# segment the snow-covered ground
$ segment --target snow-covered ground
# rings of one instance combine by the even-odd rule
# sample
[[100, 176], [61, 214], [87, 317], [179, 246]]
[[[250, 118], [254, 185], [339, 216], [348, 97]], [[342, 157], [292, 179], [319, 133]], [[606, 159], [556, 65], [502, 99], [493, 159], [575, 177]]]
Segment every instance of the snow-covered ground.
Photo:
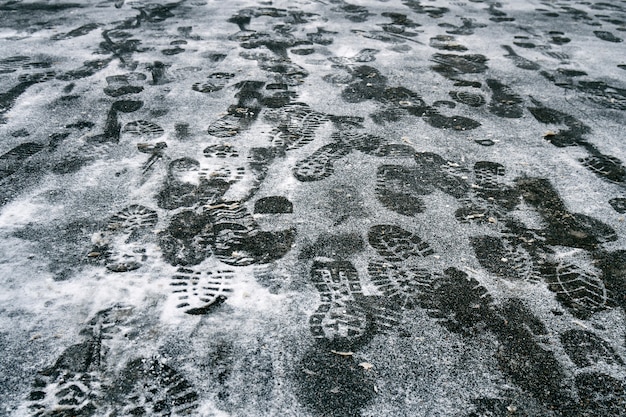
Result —
[[137, 1], [66, 2], [25, 0], [0, 3], [0, 416], [56, 416], [623, 416], [626, 409], [626, 167], [625, 124], [626, 98], [626, 1], [419, 1], [415, 0]]

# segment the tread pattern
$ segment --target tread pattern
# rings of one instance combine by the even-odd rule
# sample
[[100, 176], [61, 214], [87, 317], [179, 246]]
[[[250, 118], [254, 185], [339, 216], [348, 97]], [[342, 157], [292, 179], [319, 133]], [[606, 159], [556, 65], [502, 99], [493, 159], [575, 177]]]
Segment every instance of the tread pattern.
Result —
[[434, 253], [428, 244], [415, 234], [407, 231], [398, 226], [392, 225], [377, 225], [370, 228], [368, 235], [368, 239], [370, 244], [378, 253], [382, 257], [390, 262], [401, 262], [413, 257], [423, 257], [428, 256]]
[[421, 197], [430, 193], [431, 191], [420, 186], [415, 177], [415, 172], [408, 168], [397, 165], [384, 165], [378, 168], [375, 193], [378, 200], [384, 207], [394, 212], [407, 216], [412, 216], [421, 213], [425, 210], [425, 205]]
[[135, 120], [137, 121], [130, 122], [125, 125], [123, 129], [123, 132], [131, 134], [135, 136], [139, 136], [147, 138], [157, 138], [161, 137], [165, 133], [163, 128], [157, 124], [149, 121], [143, 120]]
[[123, 209], [111, 217], [107, 224], [105, 231], [99, 234], [88, 256], [91, 260], [102, 261], [107, 269], [112, 272], [128, 272], [140, 268], [147, 259], [145, 240], [159, 220], [156, 211], [141, 205], [134, 204]]
[[318, 112], [312, 109], [308, 105], [301, 103], [294, 103], [279, 108], [267, 110], [263, 116], [265, 121], [275, 126], [271, 134], [272, 145], [281, 147], [287, 150], [296, 149], [300, 148], [314, 140], [317, 129], [325, 123], [331, 121], [326, 114]]
[[470, 237], [470, 241], [480, 265], [491, 273], [503, 278], [513, 280], [519, 280], [531, 282], [538, 282], [541, 277], [535, 266], [534, 260], [530, 254], [522, 247], [513, 245], [505, 240], [497, 237], [489, 236]]
[[366, 336], [371, 329], [371, 324], [367, 312], [358, 300], [362, 297], [362, 291], [358, 273], [352, 264], [347, 261], [315, 261], [311, 268], [311, 279], [320, 295], [321, 303], [308, 321], [314, 338], [328, 341], [332, 343], [352, 343]]
[[197, 269], [179, 268], [176, 273], [172, 278], [171, 286], [179, 301], [177, 308], [184, 309], [186, 314], [195, 315], [207, 314], [216, 306], [224, 302], [232, 291], [232, 282], [234, 277], [235, 271], [230, 269], [217, 269], [209, 271], [198, 271]]
[[575, 265], [552, 264], [548, 264], [542, 267], [542, 271], [544, 278], [548, 284], [548, 288], [556, 294], [557, 300], [570, 310], [576, 316], [582, 318], [586, 318], [593, 313], [611, 308], [615, 305], [611, 295], [606, 288], [602, 280], [592, 273], [583, 270]]
[[435, 281], [438, 277], [426, 269], [416, 268], [410, 269], [400, 265], [395, 265], [384, 262], [376, 261], [371, 261], [368, 266], [368, 273], [372, 282], [380, 292], [392, 302], [395, 308], [400, 309], [412, 309], [423, 305], [425, 299], [431, 292]]
[[429, 316], [435, 319], [443, 326], [453, 333], [459, 333], [463, 335], [470, 335], [482, 331], [490, 326], [493, 320], [492, 298], [488, 291], [475, 279], [470, 277], [465, 273], [455, 268], [447, 268], [440, 279], [433, 281], [433, 289], [423, 298], [422, 307], [426, 309]]
[[118, 231], [128, 233], [145, 228], [150, 228], [156, 225], [158, 218], [156, 211], [153, 210], [141, 205], [134, 204], [123, 209], [111, 217], [107, 225], [107, 229], [111, 231]]
[[308, 157], [297, 162], [293, 171], [294, 175], [298, 180], [303, 182], [318, 181], [331, 176], [334, 171], [333, 163], [347, 154], [349, 152], [341, 146], [335, 143], [331, 143], [323, 146]]
[[116, 415], [121, 416], [151, 415], [158, 416], [187, 415], [195, 413], [199, 405], [198, 401], [199, 397], [197, 393], [181, 374], [169, 366], [156, 359], [151, 360], [142, 358], [129, 361], [116, 384], [116, 393], [118, 397]]
[[606, 341], [589, 331], [573, 329], [565, 332], [560, 335], [560, 339], [564, 349], [571, 360], [580, 368], [596, 365], [601, 361], [609, 365], [615, 364], [624, 366], [624, 361]]

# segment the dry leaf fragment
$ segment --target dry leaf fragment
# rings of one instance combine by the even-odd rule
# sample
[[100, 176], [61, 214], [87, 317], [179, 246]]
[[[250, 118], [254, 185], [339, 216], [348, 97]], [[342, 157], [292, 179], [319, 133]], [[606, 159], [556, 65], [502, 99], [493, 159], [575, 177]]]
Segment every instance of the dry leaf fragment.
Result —
[[583, 322], [579, 320], [572, 320], [572, 323], [577, 325], [585, 329], [589, 329], [589, 327]]
[[341, 356], [352, 356], [353, 354], [353, 352], [347, 352], [331, 350], [332, 353]]
[[374, 366], [370, 363], [366, 362], [362, 362], [358, 364], [365, 370], [367, 371], [371, 370]]

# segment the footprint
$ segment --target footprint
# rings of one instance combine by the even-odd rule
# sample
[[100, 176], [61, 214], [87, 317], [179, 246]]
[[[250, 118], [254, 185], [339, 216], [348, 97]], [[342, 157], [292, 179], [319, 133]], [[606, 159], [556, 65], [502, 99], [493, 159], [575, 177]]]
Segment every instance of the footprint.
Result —
[[[100, 389], [102, 383], [94, 373], [80, 370], [58, 369], [42, 371], [34, 381], [33, 388], [28, 397], [29, 402], [28, 407], [33, 417], [62, 416], [91, 416], [96, 414], [98, 401], [103, 394]], [[65, 351], [76, 350], [80, 349], [78, 344]]]
[[618, 213], [622, 214], [626, 213], [626, 198], [620, 197], [616, 198], [614, 198], [610, 200], [609, 199], [609, 203], [614, 210]]
[[441, 277], [433, 281], [432, 285], [425, 294], [422, 300], [421, 307], [425, 309], [428, 315], [436, 320], [441, 325], [452, 332], [467, 336], [482, 332], [490, 325], [494, 318], [492, 297], [484, 287], [476, 280], [465, 273], [455, 268], [447, 268]]
[[617, 37], [610, 32], [606, 31], [593, 31], [594, 35], [598, 38], [604, 41], [615, 43], [618, 43], [623, 42], [623, 39]]
[[497, 116], [504, 118], [521, 118], [523, 115], [523, 108], [519, 105], [523, 102], [520, 96], [515, 93], [511, 88], [494, 79], [487, 79], [487, 85], [492, 89], [492, 99], [488, 105], [489, 111]]
[[398, 226], [392, 225], [377, 225], [370, 228], [368, 234], [368, 239], [369, 243], [378, 253], [381, 257], [390, 262], [402, 262], [414, 257], [425, 257], [433, 254], [434, 252], [427, 243], [415, 234], [407, 231]]
[[584, 158], [580, 158], [579, 162], [595, 174], [610, 181], [618, 183], [622, 183], [626, 181], [626, 168], [618, 158], [612, 156], [600, 154], [599, 152], [594, 152], [595, 154]]
[[594, 313], [612, 308], [616, 305], [613, 297], [606, 288], [603, 281], [595, 274], [584, 270], [574, 265], [564, 264], [547, 263], [541, 266], [542, 275], [547, 283], [550, 290], [556, 294], [557, 300], [571, 312], [575, 316], [582, 319], [586, 319]]
[[206, 271], [206, 266], [197, 266], [193, 268], [179, 268], [176, 273], [172, 278], [170, 285], [174, 295], [178, 300], [177, 308], [183, 309], [186, 314], [195, 315], [201, 315], [208, 314], [227, 299], [232, 290], [232, 283], [235, 276], [235, 271], [230, 269], [222, 269], [212, 268]]
[[602, 243], [615, 241], [618, 237], [612, 228], [599, 220], [583, 214], [570, 212], [566, 207], [560, 196], [547, 179], [533, 178], [517, 179], [517, 184], [525, 201], [530, 205], [535, 208], [548, 224], [544, 231], [547, 245], [566, 246], [592, 250]]
[[472, 190], [476, 197], [490, 203], [509, 211], [516, 207], [520, 202], [520, 194], [516, 187], [507, 186], [499, 181], [499, 177], [504, 177], [506, 172], [504, 166], [498, 163], [487, 161], [477, 161], [474, 166], [474, 171], [476, 183]]
[[519, 246], [515, 246], [505, 240], [497, 237], [484, 235], [486, 236], [471, 237], [470, 241], [480, 265], [489, 272], [497, 276], [510, 280], [517, 281], [538, 282], [541, 276], [535, 267], [534, 261], [531, 255], [523, 248]]
[[197, 265], [212, 255], [214, 243], [214, 236], [211, 223], [206, 215], [199, 214], [191, 210], [185, 210], [173, 216], [167, 228], [158, 234], [159, 245], [164, 258], [170, 265], [177, 266], [186, 266]]
[[465, 74], [477, 74], [484, 73], [488, 68], [486, 64], [488, 60], [484, 55], [476, 54], [468, 54], [464, 55], [448, 54], [435, 53], [431, 59], [436, 65], [432, 67], [433, 70], [445, 77], [453, 80], [458, 76]]
[[213, 231], [215, 239], [214, 253], [217, 259], [226, 264], [234, 266], [244, 266], [256, 263], [259, 264], [268, 263], [281, 258], [290, 250], [295, 239], [295, 229], [290, 229], [275, 231], [261, 231], [253, 217], [240, 202], [233, 201], [220, 203], [212, 206], [207, 206], [207, 214], [213, 226]]
[[500, 367], [514, 383], [531, 394], [549, 409], [562, 409], [571, 403], [563, 367], [556, 358], [553, 352], [545, 348], [545, 338], [548, 333], [546, 328], [520, 300], [511, 299], [498, 312], [500, 317], [492, 322], [491, 329], [496, 335], [499, 342], [496, 358]]
[[235, 147], [230, 144], [214, 144], [216, 145], [211, 145], [205, 148], [203, 151], [204, 156], [208, 158], [239, 158], [239, 153]]
[[143, 120], [138, 120], [131, 122], [127, 123], [122, 130], [124, 133], [128, 133], [134, 136], [141, 137], [149, 139], [155, 139], [161, 137], [165, 133], [162, 127], [155, 123]]
[[206, 176], [200, 177], [200, 164], [197, 160], [190, 158], [181, 158], [173, 161], [169, 164], [167, 177], [164, 185], [157, 195], [157, 203], [160, 208], [170, 210], [183, 207], [192, 207], [201, 204], [211, 204], [220, 200], [230, 187], [228, 182], [218, 177], [212, 178]]
[[334, 162], [342, 158], [348, 154], [350, 151], [340, 144], [335, 143], [331, 143], [321, 147], [308, 157], [297, 162], [293, 170], [294, 177], [302, 182], [319, 181], [332, 175], [334, 171]]
[[227, 84], [230, 79], [234, 78], [235, 74], [229, 73], [220, 72], [216, 73], [213, 73], [209, 76], [207, 81], [194, 83], [192, 86], [192, 90], [203, 93], [209, 93], [219, 91], [223, 89]]
[[105, 231], [94, 237], [94, 246], [88, 256], [95, 261], [102, 261], [107, 269], [113, 272], [127, 272], [140, 268], [147, 259], [145, 248], [145, 243], [147, 236], [158, 221], [157, 213], [153, 210], [140, 205], [131, 205], [111, 217]]
[[610, 365], [614, 364], [624, 366], [624, 362], [621, 358], [606, 341], [589, 331], [583, 330], [573, 329], [565, 332], [560, 335], [560, 339], [564, 349], [568, 356], [577, 367], [582, 368], [596, 365], [601, 362]]
[[120, 304], [99, 312], [88, 322], [86, 328], [81, 331], [81, 335], [87, 339], [82, 342], [71, 346], [65, 349], [53, 365], [39, 372], [33, 383], [28, 399], [28, 408], [33, 416], [41, 417], [48, 416], [91, 416], [96, 414], [106, 397], [102, 374], [106, 367], [106, 355], [111, 347], [120, 342], [127, 343], [128, 327], [128, 320], [132, 312], [132, 307]]
[[373, 284], [397, 309], [413, 309], [424, 305], [424, 298], [428, 296], [436, 280], [440, 279], [440, 276], [422, 268], [408, 268], [402, 265], [394, 265], [386, 262], [376, 261], [370, 261], [368, 268], [368, 273]]
[[521, 56], [516, 53], [510, 46], [506, 45], [500, 45], [509, 53], [505, 57], [513, 61], [514, 65], [519, 68], [529, 70], [536, 70], [540, 69], [540, 65]]
[[431, 193], [431, 189], [424, 189], [418, 182], [416, 178], [415, 173], [412, 169], [397, 165], [384, 165], [378, 168], [375, 192], [376, 197], [381, 204], [386, 208], [394, 212], [407, 216], [414, 216], [424, 211], [426, 207], [421, 197]]
[[44, 145], [34, 142], [26, 142], [17, 146], [0, 156], [0, 181], [12, 175], [21, 169], [29, 158], [40, 152], [44, 149]]
[[199, 406], [199, 397], [196, 391], [181, 374], [169, 366], [156, 359], [137, 358], [128, 362], [114, 384], [111, 394], [111, 402], [115, 409], [115, 415], [143, 415], [162, 416], [181, 415], [194, 413]]
[[483, 106], [486, 102], [484, 96], [478, 93], [473, 93], [465, 91], [450, 91], [449, 94], [451, 98], [457, 102], [467, 105], [471, 107], [479, 107]]
[[449, 161], [434, 153], [428, 152], [417, 152], [414, 156], [416, 164], [415, 172], [419, 179], [422, 189], [437, 189], [458, 199], [465, 198], [471, 187], [467, 180], [467, 170], [455, 162]]
[[106, 79], [108, 86], [104, 88], [104, 92], [109, 96], [117, 98], [124, 95], [140, 93], [144, 88], [141, 86], [131, 84], [141, 81], [145, 81], [147, 77], [141, 73], [127, 73], [129, 74], [110, 76], [106, 77]]
[[432, 37], [429, 41], [429, 45], [434, 48], [441, 50], [463, 52], [467, 51], [468, 48], [461, 44], [457, 42], [454, 36], [446, 35], [439, 35]]
[[303, 103], [295, 103], [278, 108], [266, 110], [263, 116], [265, 121], [275, 126], [271, 134], [272, 145], [280, 147], [286, 150], [297, 149], [306, 145], [315, 139], [315, 134], [319, 127], [330, 120], [326, 114], [318, 112], [312, 109], [307, 105]]
[[309, 325], [314, 338], [329, 341], [334, 346], [348, 347], [371, 335], [371, 324], [367, 312], [358, 302], [358, 298], [363, 296], [358, 273], [350, 261], [315, 261], [311, 268], [311, 279], [320, 295], [321, 303], [310, 318]]
[[622, 381], [605, 374], [596, 372], [592, 373], [583, 373], [576, 375], [575, 384], [578, 391], [579, 400], [576, 405], [581, 415], [613, 417], [618, 417], [623, 415], [624, 406], [626, 406], [626, 384]]

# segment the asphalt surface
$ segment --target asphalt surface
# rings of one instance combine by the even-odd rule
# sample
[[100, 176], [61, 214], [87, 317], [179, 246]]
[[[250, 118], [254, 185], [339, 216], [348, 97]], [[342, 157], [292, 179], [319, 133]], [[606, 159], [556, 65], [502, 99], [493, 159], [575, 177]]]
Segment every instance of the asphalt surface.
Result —
[[626, 416], [626, 153], [624, 128], [626, 124], [626, 1], [429, 1], [403, 0], [183, 1], [175, 3], [139, 1], [0, 1], [0, 415], [15, 416], [527, 416]]

